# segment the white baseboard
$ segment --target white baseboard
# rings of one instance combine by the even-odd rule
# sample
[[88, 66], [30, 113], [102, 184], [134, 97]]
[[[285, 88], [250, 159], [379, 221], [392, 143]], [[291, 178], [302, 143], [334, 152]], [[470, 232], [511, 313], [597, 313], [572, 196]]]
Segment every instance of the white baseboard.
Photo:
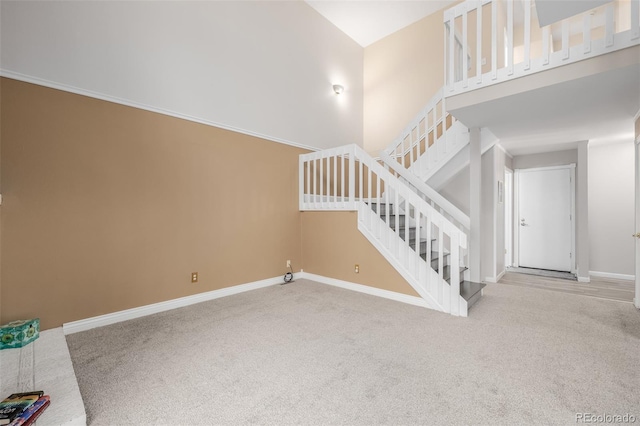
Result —
[[634, 281], [635, 279], [635, 275], [622, 274], [606, 272], [594, 271], [589, 271], [589, 274], [594, 277], [611, 278], [617, 279]]
[[577, 279], [578, 282], [589, 283], [591, 281], [590, 278], [591, 277], [582, 277], [578, 276]]
[[[240, 293], [273, 285], [285, 283], [282, 276], [267, 279], [197, 294], [166, 301], [120, 311], [63, 324], [62, 328], [65, 335], [71, 334], [83, 331], [145, 316], [182, 307]], [[295, 273], [293, 279], [301, 278], [301, 273]]]
[[428, 303], [422, 298], [368, 286], [341, 280], [304, 272], [299, 273], [300, 278], [307, 279], [317, 282], [371, 295], [388, 299], [412, 305], [429, 308]]
[[504, 270], [500, 273], [499, 273], [497, 277], [485, 277], [484, 282], [492, 283], [496, 283], [499, 282], [501, 278], [505, 275], [506, 270]]

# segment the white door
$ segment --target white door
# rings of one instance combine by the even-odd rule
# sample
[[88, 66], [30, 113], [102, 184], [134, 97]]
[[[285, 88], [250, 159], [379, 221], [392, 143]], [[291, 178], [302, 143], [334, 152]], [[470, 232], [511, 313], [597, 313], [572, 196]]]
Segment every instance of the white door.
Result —
[[518, 178], [518, 203], [519, 257], [519, 266], [524, 267], [570, 272], [572, 260], [572, 197], [571, 180], [572, 168], [559, 168], [520, 170]]

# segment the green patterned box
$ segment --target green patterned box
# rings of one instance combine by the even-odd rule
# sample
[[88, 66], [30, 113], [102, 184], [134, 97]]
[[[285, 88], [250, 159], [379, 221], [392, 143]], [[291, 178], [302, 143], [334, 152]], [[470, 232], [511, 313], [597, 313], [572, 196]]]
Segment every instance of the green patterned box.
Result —
[[39, 317], [35, 319], [14, 321], [0, 327], [0, 350], [15, 348], [20, 348], [36, 340], [39, 336], [39, 330], [40, 324]]

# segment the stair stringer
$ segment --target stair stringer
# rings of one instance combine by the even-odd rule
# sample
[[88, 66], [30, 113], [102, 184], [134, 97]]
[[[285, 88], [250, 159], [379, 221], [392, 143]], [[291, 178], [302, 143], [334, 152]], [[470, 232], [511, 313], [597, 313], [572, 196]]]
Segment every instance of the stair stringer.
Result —
[[433, 145], [414, 162], [408, 169], [425, 182], [442, 168], [464, 148], [468, 145], [470, 140], [468, 129], [461, 122], [457, 121], [446, 129], [445, 133], [436, 140]]
[[[366, 203], [361, 201], [357, 203], [358, 219], [358, 229], [378, 251], [418, 294], [424, 301], [424, 307], [450, 314], [450, 291], [444, 289], [449, 288], [449, 283], [442, 279], [420, 255], [411, 249], [403, 239], [399, 238], [391, 228], [372, 211]], [[418, 268], [430, 275], [428, 282], [432, 283], [430, 288], [426, 288], [425, 280], [416, 280], [410, 272], [408, 268]], [[458, 295], [459, 316], [468, 317], [467, 303], [462, 296]], [[381, 239], [395, 242], [394, 248], [399, 252], [395, 255], [381, 243]], [[368, 228], [367, 223], [372, 223], [372, 229]]]
[[[464, 146], [451, 157], [446, 165], [444, 165], [435, 173], [424, 176], [419, 176], [425, 183], [437, 191], [441, 190], [446, 184], [462, 170], [470, 164], [470, 147], [468, 141], [467, 144]], [[499, 142], [498, 138], [486, 128], [482, 128], [480, 132], [481, 148], [481, 155], [486, 152]]]

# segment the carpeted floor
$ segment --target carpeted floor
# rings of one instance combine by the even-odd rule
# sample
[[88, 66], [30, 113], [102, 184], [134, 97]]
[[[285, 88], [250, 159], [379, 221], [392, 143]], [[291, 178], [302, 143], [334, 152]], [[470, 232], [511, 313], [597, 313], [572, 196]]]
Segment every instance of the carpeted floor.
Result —
[[421, 308], [299, 279], [291, 285], [270, 287], [68, 336], [68, 343], [90, 425], [321, 424], [363, 425], [380, 424], [505, 424], [576, 424], [576, 413], [640, 415], [640, 313], [630, 304], [498, 284], [485, 287], [485, 296], [472, 308], [469, 318], [458, 318]]

